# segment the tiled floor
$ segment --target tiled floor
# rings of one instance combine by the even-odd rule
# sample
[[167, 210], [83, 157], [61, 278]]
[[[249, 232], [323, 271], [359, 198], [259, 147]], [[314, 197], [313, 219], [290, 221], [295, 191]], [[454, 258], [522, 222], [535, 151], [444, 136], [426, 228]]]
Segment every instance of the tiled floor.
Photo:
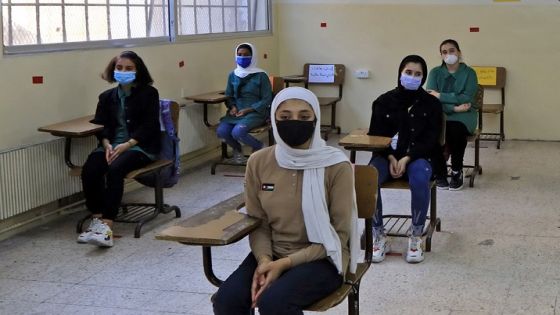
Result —
[[[435, 234], [431, 253], [427, 253], [425, 262], [410, 266], [398, 255], [391, 256], [368, 271], [361, 286], [361, 314], [560, 314], [560, 161], [558, 157], [560, 143], [508, 141], [498, 151], [491, 142], [480, 153], [484, 174], [477, 178], [474, 188], [465, 188], [460, 192], [438, 191], [438, 213], [442, 220], [442, 232]], [[203, 276], [201, 249], [153, 239], [157, 232], [176, 222], [172, 215], [163, 215], [145, 228], [141, 239], [134, 239], [132, 225], [117, 224], [115, 231], [120, 236], [112, 249], [103, 249], [75, 243], [74, 224], [84, 212], [62, 218], [36, 229], [0, 242], [0, 314], [211, 314], [210, 295], [216, 290]], [[166, 201], [180, 206], [185, 218], [243, 190], [242, 169], [220, 167], [216, 176], [210, 176], [208, 166], [188, 172], [177, 186], [166, 191]], [[226, 277], [249, 251], [246, 240], [214, 251], [216, 274]], [[385, 212], [408, 212], [409, 194], [403, 191], [383, 191]], [[127, 199], [140, 199], [151, 196], [151, 192], [142, 190], [126, 195]], [[404, 251], [406, 239], [393, 239], [393, 251], [397, 253]], [[347, 314], [345, 303], [326, 314]], [[368, 153], [358, 153], [358, 163], [367, 163]], [[473, 149], [468, 149], [467, 160], [471, 158]]]

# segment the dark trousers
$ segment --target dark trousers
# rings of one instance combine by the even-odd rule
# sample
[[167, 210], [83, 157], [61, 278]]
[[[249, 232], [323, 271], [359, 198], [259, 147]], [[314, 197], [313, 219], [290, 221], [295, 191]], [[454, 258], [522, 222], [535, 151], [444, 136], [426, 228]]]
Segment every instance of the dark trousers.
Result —
[[451, 162], [452, 170], [457, 171], [461, 171], [463, 167], [463, 160], [466, 147], [467, 143], [467, 139], [470, 134], [466, 127], [463, 123], [456, 121], [446, 121], [446, 145], [449, 151], [451, 158]]
[[108, 166], [105, 156], [105, 152], [92, 152], [88, 157], [83, 167], [81, 176], [84, 193], [88, 210], [93, 214], [101, 214], [104, 219], [114, 220], [117, 216], [123, 193], [125, 176], [130, 172], [145, 166], [152, 161], [142, 152], [129, 150], [123, 153]]
[[447, 174], [447, 167], [446, 165], [448, 157], [451, 156], [451, 166], [453, 171], [461, 171], [463, 168], [463, 161], [467, 142], [467, 138], [471, 135], [464, 124], [457, 121], [447, 121], [446, 123], [445, 146], [441, 148], [440, 152], [433, 157], [434, 166], [434, 170], [437, 178], [444, 178]]
[[[257, 303], [260, 315], [274, 315], [303, 314], [302, 309], [329, 295], [341, 286], [343, 278], [339, 275], [335, 266], [326, 259], [322, 259], [296, 266], [286, 271], [263, 292]], [[220, 287], [213, 300], [214, 314], [219, 315], [250, 315], [251, 299], [251, 287], [253, 276], [258, 263], [251, 252], [241, 264]]]

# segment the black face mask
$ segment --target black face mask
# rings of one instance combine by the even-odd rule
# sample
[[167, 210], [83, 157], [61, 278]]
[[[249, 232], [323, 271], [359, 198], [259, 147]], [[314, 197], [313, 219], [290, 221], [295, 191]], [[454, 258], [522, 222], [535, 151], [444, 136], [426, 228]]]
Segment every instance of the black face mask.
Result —
[[292, 147], [299, 146], [303, 144], [312, 137], [315, 129], [315, 121], [288, 120], [284, 120], [280, 121], [276, 121], [277, 130], [282, 140], [288, 145]]

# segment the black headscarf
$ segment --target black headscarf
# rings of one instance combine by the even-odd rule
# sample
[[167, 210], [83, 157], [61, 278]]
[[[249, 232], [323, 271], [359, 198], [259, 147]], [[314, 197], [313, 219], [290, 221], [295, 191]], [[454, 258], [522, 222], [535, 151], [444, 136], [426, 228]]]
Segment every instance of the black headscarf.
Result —
[[[425, 61], [421, 56], [415, 55], [407, 55], [401, 62], [399, 66], [398, 73], [398, 80], [397, 78], [398, 86], [397, 88], [398, 92], [398, 98], [406, 102], [409, 107], [410, 105], [410, 101], [418, 97], [423, 90], [422, 86], [423, 86], [427, 78], [428, 73], [427, 72], [427, 65]], [[421, 86], [415, 91], [410, 90], [406, 90], [401, 84], [400, 80], [404, 67], [410, 62], [420, 64], [422, 69], [423, 75], [421, 82]]]

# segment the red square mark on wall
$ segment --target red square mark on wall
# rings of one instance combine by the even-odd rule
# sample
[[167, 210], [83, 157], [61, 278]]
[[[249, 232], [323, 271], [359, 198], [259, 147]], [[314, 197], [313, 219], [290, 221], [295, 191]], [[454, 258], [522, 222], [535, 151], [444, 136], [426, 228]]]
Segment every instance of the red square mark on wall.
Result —
[[327, 23], [325, 22], [321, 22], [320, 25], [321, 28], [326, 28], [327, 27]]
[[43, 76], [33, 76], [32, 79], [32, 83], [35, 84], [43, 84]]
[[480, 28], [478, 27], [470, 27], [470, 32], [479, 32], [480, 30]]

